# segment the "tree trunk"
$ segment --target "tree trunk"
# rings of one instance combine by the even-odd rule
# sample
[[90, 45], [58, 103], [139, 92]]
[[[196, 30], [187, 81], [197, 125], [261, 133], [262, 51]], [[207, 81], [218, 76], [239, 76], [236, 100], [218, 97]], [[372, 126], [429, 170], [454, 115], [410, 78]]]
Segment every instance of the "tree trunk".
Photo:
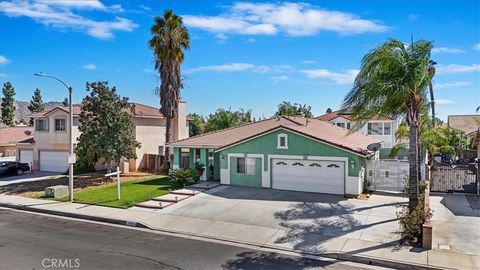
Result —
[[165, 156], [163, 166], [162, 170], [167, 173], [170, 167], [170, 147], [166, 146], [168, 144], [171, 142], [172, 134], [172, 118], [167, 116], [166, 119], [165, 146], [165, 152], [164, 150]]
[[419, 161], [418, 140], [418, 126], [414, 123], [410, 123], [409, 140], [409, 206], [411, 210], [416, 207], [418, 203], [418, 181], [419, 177], [418, 168]]
[[429, 85], [430, 99], [432, 114], [432, 127], [435, 128], [435, 102], [434, 98], [433, 85], [431, 81], [430, 81]]

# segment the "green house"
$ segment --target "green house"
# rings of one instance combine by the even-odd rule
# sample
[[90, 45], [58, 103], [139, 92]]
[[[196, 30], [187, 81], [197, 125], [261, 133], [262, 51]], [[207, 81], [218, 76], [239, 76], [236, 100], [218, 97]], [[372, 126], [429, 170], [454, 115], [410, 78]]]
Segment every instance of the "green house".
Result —
[[204, 134], [186, 139], [173, 142], [169, 146], [173, 148], [173, 168], [194, 168], [196, 162], [203, 164], [206, 168], [200, 178], [202, 180], [219, 180], [222, 184], [240, 186], [312, 192], [345, 195], [357, 195], [363, 192], [365, 175], [366, 159], [373, 158], [373, 153], [367, 149], [367, 145], [380, 142], [370, 137], [359, 134], [350, 134], [348, 130], [317, 119], [309, 119], [301, 116], [289, 117], [280, 116], [224, 130]]

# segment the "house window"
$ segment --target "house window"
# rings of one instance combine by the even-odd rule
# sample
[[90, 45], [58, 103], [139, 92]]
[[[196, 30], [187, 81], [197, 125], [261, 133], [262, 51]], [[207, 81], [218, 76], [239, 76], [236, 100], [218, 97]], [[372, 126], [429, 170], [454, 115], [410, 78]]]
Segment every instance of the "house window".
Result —
[[346, 128], [350, 130], [351, 128], [351, 123], [347, 123], [346, 126]]
[[286, 134], [279, 134], [277, 137], [277, 149], [288, 149], [288, 138]]
[[384, 135], [391, 135], [391, 124], [390, 122], [386, 122], [385, 124], [384, 122]]
[[35, 122], [35, 131], [48, 131], [48, 120], [44, 119], [36, 119]]
[[256, 165], [255, 162], [255, 158], [239, 158], [241, 157], [237, 158], [237, 173], [240, 174], [254, 175], [255, 173], [255, 169]]
[[337, 123], [336, 125], [340, 127], [345, 128], [345, 123]]
[[66, 129], [66, 119], [64, 118], [58, 118], [56, 119], [55, 120], [55, 131], [65, 131]]
[[383, 123], [368, 123], [368, 135], [383, 135]]

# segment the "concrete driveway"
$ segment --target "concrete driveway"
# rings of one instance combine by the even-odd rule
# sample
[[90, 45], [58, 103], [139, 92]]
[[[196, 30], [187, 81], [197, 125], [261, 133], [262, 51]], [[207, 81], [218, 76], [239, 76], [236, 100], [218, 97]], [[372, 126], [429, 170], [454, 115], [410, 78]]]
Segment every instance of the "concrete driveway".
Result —
[[37, 172], [29, 173], [31, 172], [26, 172], [22, 175], [16, 176], [18, 175], [10, 176], [0, 176], [0, 186], [5, 186], [10, 184], [26, 182], [35, 181], [37, 181], [49, 179], [56, 177], [61, 177], [61, 173], [48, 172], [44, 172], [36, 171]]
[[[340, 251], [349, 239], [373, 243], [381, 249], [386, 245], [396, 245], [400, 235], [394, 233], [399, 230], [396, 215], [397, 207], [406, 202], [406, 198], [374, 195], [368, 200], [347, 199], [340, 196], [301, 192], [221, 186], [214, 189], [208, 194], [202, 194], [183, 201], [158, 212], [160, 214], [180, 218], [171, 226], [201, 234], [217, 234], [227, 238], [234, 239], [242, 238], [248, 242], [258, 242], [290, 249], [312, 252], [321, 252]], [[157, 221], [162, 223], [166, 219]], [[162, 226], [167, 224], [156, 224]]]

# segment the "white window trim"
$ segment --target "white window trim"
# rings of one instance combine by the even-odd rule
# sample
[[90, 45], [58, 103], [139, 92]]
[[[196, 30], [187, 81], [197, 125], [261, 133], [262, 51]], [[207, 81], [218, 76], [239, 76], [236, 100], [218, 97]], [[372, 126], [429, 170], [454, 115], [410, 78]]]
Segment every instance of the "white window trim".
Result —
[[[277, 149], [288, 149], [288, 135], [283, 133], [282, 134], [278, 134], [277, 137]], [[285, 146], [281, 146], [280, 141], [281, 143], [281, 138], [284, 138], [285, 140]]]
[[[35, 126], [34, 130], [37, 132], [49, 132], [49, 119], [45, 118], [41, 118], [39, 119], [35, 119], [34, 122], [34, 126]], [[44, 121], [46, 124], [46, 130], [38, 130], [37, 127], [38, 129], [37, 121]]]
[[[67, 130], [67, 121], [66, 117], [58, 117], [54, 118], [54, 131], [57, 132], [66, 132]], [[57, 130], [56, 127], [56, 120], [61, 120], [63, 119], [64, 121], [64, 130]]]

